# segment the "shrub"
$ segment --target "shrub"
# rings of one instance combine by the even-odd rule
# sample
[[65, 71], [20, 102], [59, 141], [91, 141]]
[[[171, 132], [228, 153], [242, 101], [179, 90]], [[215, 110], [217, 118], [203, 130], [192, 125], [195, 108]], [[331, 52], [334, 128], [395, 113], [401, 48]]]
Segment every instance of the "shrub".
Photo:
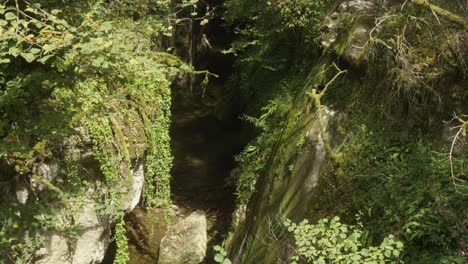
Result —
[[392, 235], [388, 235], [379, 246], [373, 246], [365, 247], [363, 244], [363, 226], [360, 222], [355, 226], [341, 223], [339, 216], [332, 219], [325, 218], [320, 220], [314, 225], [305, 220], [298, 224], [295, 223], [288, 219], [283, 223], [294, 236], [297, 249], [295, 254], [291, 259], [293, 263], [297, 263], [301, 260], [305, 260], [309, 263], [387, 263], [400, 263], [399, 258], [403, 248], [403, 243], [399, 241]]

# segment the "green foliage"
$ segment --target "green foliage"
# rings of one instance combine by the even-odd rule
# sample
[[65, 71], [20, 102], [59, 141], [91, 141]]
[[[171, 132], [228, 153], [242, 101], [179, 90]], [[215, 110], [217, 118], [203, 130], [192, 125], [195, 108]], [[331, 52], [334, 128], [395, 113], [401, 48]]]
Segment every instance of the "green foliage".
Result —
[[145, 126], [150, 146], [150, 150], [147, 155], [147, 174], [145, 178], [146, 185], [145, 192], [145, 196], [149, 206], [168, 206], [170, 203], [170, 172], [172, 165], [172, 158], [170, 144], [169, 128], [171, 120], [171, 114], [170, 110], [171, 102], [170, 91], [167, 84], [166, 89], [160, 92], [157, 101], [160, 108], [154, 122], [151, 122], [144, 117]]
[[143, 18], [146, 16], [154, 14], [165, 15], [169, 15], [170, 9], [167, 7], [171, 4], [171, 0], [141, 0], [137, 1], [125, 0], [117, 0], [115, 1], [111, 1], [105, 4], [103, 8], [107, 9], [111, 13], [117, 12], [118, 15], [123, 16], [130, 16], [139, 19]]
[[104, 176], [107, 183], [112, 184], [118, 184], [120, 177], [118, 165], [121, 161], [114, 158], [112, 147], [108, 146], [112, 143], [113, 137], [111, 128], [109, 120], [106, 118], [99, 118], [94, 116], [94, 119], [85, 119], [84, 122], [87, 128], [90, 132], [92, 139], [95, 143], [93, 146], [93, 152], [95, 157], [100, 164], [100, 168]]
[[[413, 5], [403, 5], [405, 6], [390, 9], [388, 13], [376, 18], [376, 22], [379, 26], [380, 30], [374, 30], [369, 39], [363, 48], [363, 56], [369, 58], [371, 75], [382, 75], [388, 82], [384, 88], [384, 102], [392, 112], [400, 112], [402, 104], [408, 104], [412, 109], [424, 108], [424, 112], [433, 107], [440, 107], [445, 103], [450, 104], [461, 99], [449, 97], [445, 85], [437, 85], [437, 79], [466, 77], [468, 72], [466, 61], [466, 38], [463, 34], [464, 30], [436, 15], [429, 8]], [[452, 10], [459, 10], [459, 6], [454, 8], [452, 3]]]
[[123, 217], [123, 213], [120, 213], [120, 217], [119, 215], [116, 225], [115, 230], [114, 240], [116, 241], [117, 248], [116, 255], [114, 260], [114, 264], [127, 264], [129, 260], [128, 249], [128, 240], [126, 236], [125, 222]]
[[[382, 234], [389, 232], [397, 232], [405, 244], [404, 256], [412, 259], [416, 256], [431, 253], [449, 257], [466, 235], [463, 224], [465, 218], [467, 197], [455, 191], [451, 182], [449, 165], [442, 155], [436, 152], [434, 147], [423, 139], [415, 143], [413, 139], [419, 136], [407, 131], [386, 131], [381, 128], [376, 131], [363, 126], [356, 129], [350, 136], [350, 140], [342, 153], [343, 160], [342, 167], [346, 174], [341, 177], [324, 180], [324, 184], [331, 184], [331, 186], [340, 186], [341, 192], [331, 195], [335, 207], [332, 211], [337, 212], [364, 210], [363, 221], [370, 231], [369, 236], [372, 241], [382, 239]], [[350, 197], [345, 200], [335, 196]], [[439, 151], [443, 153], [447, 151], [443, 149]]]
[[[18, 8], [13, 1], [5, 2], [0, 7], [0, 166], [1, 189], [8, 189], [1, 197], [0, 237], [4, 238], [0, 243], [1, 255], [15, 260], [29, 262], [33, 254], [41, 245], [43, 230], [55, 230], [71, 239], [79, 228], [74, 225], [73, 217], [80, 212], [85, 201], [93, 200], [100, 216], [110, 216], [117, 221], [115, 239], [118, 245], [117, 263], [125, 263], [128, 258], [121, 201], [130, 186], [132, 159], [139, 160], [145, 157], [145, 198], [151, 206], [169, 205], [169, 172], [172, 165], [169, 142], [170, 106], [170, 84], [168, 77], [183, 68], [189, 70], [176, 56], [160, 51], [165, 49], [163, 38], [171, 35], [176, 22], [168, 1], [98, 1], [90, 5], [85, 1], [71, 1], [66, 5], [61, 1], [19, 1]], [[30, 184], [35, 163], [60, 160], [60, 167], [67, 169], [49, 183], [53, 190], [37, 191]], [[103, 178], [90, 178], [90, 173], [81, 169], [80, 158], [86, 135], [90, 135], [94, 157], [98, 161]], [[13, 191], [24, 185], [30, 193], [26, 205], [17, 204]], [[70, 202], [71, 208], [67, 212], [67, 219], [55, 219], [64, 199]], [[96, 191], [92, 194], [88, 193], [89, 188]]]
[[265, 136], [257, 138], [254, 142], [250, 143], [242, 152], [242, 153], [236, 156], [236, 161], [240, 163], [239, 169], [236, 171], [240, 174], [234, 175], [236, 178], [236, 188], [237, 204], [247, 204], [249, 201], [255, 189], [255, 185], [258, 178], [265, 167], [267, 160], [273, 146], [273, 141], [269, 138], [270, 134], [265, 134]]
[[305, 220], [298, 224], [287, 220], [283, 223], [294, 236], [297, 249], [296, 254], [291, 259], [292, 263], [299, 263], [302, 258], [309, 263], [378, 263], [403, 263], [398, 259], [403, 249], [403, 244], [392, 235], [386, 237], [379, 246], [373, 246], [365, 247], [363, 243], [364, 232], [362, 223], [358, 222], [357, 226], [342, 224], [339, 217], [335, 217], [332, 219], [321, 219], [314, 225]]
[[236, 156], [236, 160], [240, 165], [238, 169], [239, 175], [234, 175], [236, 178], [236, 193], [238, 200], [238, 204], [247, 204], [249, 201], [255, 189], [255, 185], [260, 175], [264, 170], [268, 159], [272, 153], [276, 141], [281, 133], [280, 127], [283, 121], [287, 116], [289, 112], [292, 98], [283, 92], [282, 96], [278, 96], [275, 100], [271, 100], [267, 105], [261, 108], [261, 114], [259, 118], [245, 116], [244, 119], [252, 124], [262, 132], [256, 139], [249, 143], [241, 153]]
[[214, 257], [214, 261], [217, 263], [226, 264], [231, 264], [232, 262], [227, 258], [227, 254], [226, 250], [222, 247], [218, 245], [215, 245], [213, 248], [216, 253]]
[[289, 28], [299, 29], [305, 31], [305, 41], [316, 41], [319, 35], [319, 29], [321, 21], [325, 8], [329, 1], [327, 0], [308, 1], [306, 0], [286, 0], [284, 1], [277, 1], [276, 5], [273, 0], [266, 3], [273, 6], [278, 11], [282, 18], [284, 25]]
[[319, 35], [319, 30], [320, 22], [324, 15], [326, 8], [329, 4], [329, 0], [311, 1], [302, 0], [270, 1], [231, 0], [225, 2], [226, 10], [225, 19], [228, 25], [233, 26], [237, 37], [233, 42], [230, 49], [224, 52], [242, 56], [239, 60], [244, 68], [254, 64], [259, 66], [253, 69], [265, 68], [274, 71], [279, 71], [285, 67], [289, 66], [288, 60], [301, 58], [294, 55], [302, 52], [305, 56], [302, 60], [311, 55], [307, 53], [315, 45]]

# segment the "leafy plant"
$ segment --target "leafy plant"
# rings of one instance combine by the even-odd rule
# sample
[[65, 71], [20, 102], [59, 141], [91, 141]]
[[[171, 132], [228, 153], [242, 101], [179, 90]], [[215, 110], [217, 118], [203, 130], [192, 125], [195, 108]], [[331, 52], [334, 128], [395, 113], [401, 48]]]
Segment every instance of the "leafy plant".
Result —
[[222, 247], [218, 245], [215, 245], [213, 248], [216, 253], [214, 257], [214, 261], [217, 263], [226, 264], [231, 264], [232, 262], [227, 258], [227, 254], [226, 250]]
[[403, 243], [399, 241], [392, 235], [387, 236], [379, 246], [373, 246], [365, 247], [363, 243], [363, 225], [359, 221], [357, 225], [348, 225], [341, 223], [339, 217], [335, 217], [331, 219], [326, 218], [318, 220], [317, 224], [310, 224], [307, 220], [303, 220], [301, 223], [297, 224], [287, 219], [284, 223], [290, 233], [294, 236], [297, 249], [295, 254], [291, 259], [292, 263], [299, 263], [302, 258], [309, 263], [370, 263], [401, 263], [400, 259], [400, 255], [403, 249]]

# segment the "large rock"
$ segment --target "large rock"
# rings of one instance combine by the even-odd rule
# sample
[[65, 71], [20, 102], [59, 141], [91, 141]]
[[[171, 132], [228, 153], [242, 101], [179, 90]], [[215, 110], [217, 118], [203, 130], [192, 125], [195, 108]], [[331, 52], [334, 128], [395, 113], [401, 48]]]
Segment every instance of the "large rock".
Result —
[[[79, 231], [75, 239], [71, 238], [65, 234], [47, 231], [41, 232], [45, 239], [45, 241], [42, 248], [35, 253], [37, 259], [36, 264], [60, 263], [87, 264], [96, 263], [101, 263], [103, 259], [110, 242], [111, 228], [113, 222], [110, 217], [98, 213], [96, 209], [97, 204], [94, 200], [87, 198], [82, 198], [86, 200], [75, 219]], [[138, 203], [140, 199], [144, 181], [144, 162], [141, 160], [136, 163], [134, 168], [131, 168], [131, 184], [130, 188], [122, 198], [122, 206], [125, 211], [131, 211]], [[51, 181], [58, 175], [60, 170], [58, 163], [42, 164], [37, 165], [37, 174]], [[16, 194], [17, 198], [20, 202], [25, 203], [28, 197], [28, 191], [17, 187]], [[33, 186], [37, 191], [42, 190], [46, 190], [42, 184], [33, 182]], [[89, 188], [86, 193], [90, 196], [96, 195], [97, 190], [93, 188]], [[97, 174], [98, 172], [92, 172], [92, 165], [88, 171], [92, 174]], [[62, 211], [62, 215], [64, 218], [66, 213]], [[97, 175], [91, 177], [98, 177]]]
[[[42, 230], [41, 234], [45, 239], [43, 247], [35, 253], [36, 263], [67, 263], [80, 264], [101, 263], [110, 242], [111, 229], [114, 224], [116, 210], [107, 208], [104, 212], [101, 208], [102, 202], [106, 200], [113, 188], [123, 191], [120, 203], [121, 209], [127, 212], [132, 211], [140, 201], [145, 175], [145, 156], [147, 145], [142, 121], [138, 117], [138, 113], [133, 110], [127, 110], [124, 114], [120, 113], [113, 116], [125, 136], [126, 148], [128, 152], [128, 159], [121, 159], [118, 165], [121, 181], [111, 186], [106, 186], [100, 165], [95, 156], [92, 139], [88, 130], [84, 127], [76, 127], [77, 134], [65, 139], [63, 143], [63, 155], [69, 160], [76, 162], [82, 168], [78, 171], [80, 179], [87, 182], [77, 202], [71, 199], [70, 203], [76, 226], [79, 231], [74, 238], [62, 232]], [[67, 177], [66, 163], [55, 159], [44, 162], [33, 164], [33, 173], [53, 184], [62, 177]], [[27, 186], [17, 184], [15, 191], [16, 197], [20, 203], [26, 203], [31, 193]], [[40, 194], [52, 191], [43, 183], [32, 179], [30, 184], [35, 193]], [[67, 219], [67, 209], [63, 208], [57, 217], [63, 226], [72, 225]], [[133, 120], [130, 124], [129, 120]]]
[[78, 264], [101, 263], [104, 257], [107, 248], [110, 242], [110, 224], [109, 220], [99, 217], [94, 207], [94, 203], [88, 202], [77, 219], [77, 224], [80, 228], [76, 242], [71, 243], [68, 237], [56, 232], [50, 232], [46, 231], [44, 235], [46, 239], [43, 247], [35, 254], [39, 259], [36, 264], [61, 263], [74, 263]]
[[[325, 18], [321, 26], [320, 44], [326, 49], [333, 49], [339, 55], [352, 64], [358, 64], [368, 59], [366, 56], [367, 43], [370, 38], [370, 33], [376, 26], [375, 19], [380, 16], [383, 16], [396, 1], [380, 0], [348, 0], [342, 2], [335, 11]], [[376, 27], [374, 34], [381, 28]]]
[[[38, 163], [33, 165], [33, 173], [34, 173], [44, 179], [52, 182], [59, 174], [60, 166], [58, 161], [54, 160], [53, 160], [46, 163]], [[33, 179], [31, 181], [31, 186], [37, 191], [42, 191], [47, 189], [47, 188], [44, 184], [37, 182]]]
[[202, 262], [206, 255], [207, 243], [207, 227], [206, 216], [204, 212], [196, 211], [184, 219], [169, 228], [166, 235], [161, 242], [159, 258], [158, 264], [176, 264], [180, 263], [189, 264], [197, 264]]
[[137, 205], [139, 203], [143, 188], [144, 182], [144, 163], [145, 162], [139, 161], [136, 166], [132, 169], [132, 177], [131, 186], [127, 193], [122, 199], [123, 206], [125, 211], [129, 212], [133, 210]]
[[317, 188], [322, 177], [328, 175], [330, 166], [334, 166], [329, 159], [330, 154], [328, 147], [336, 153], [347, 136], [339, 131], [349, 123], [347, 116], [323, 105], [320, 114], [320, 120], [318, 114], [311, 120], [310, 115], [306, 115], [297, 123], [296, 128], [284, 135], [284, 139], [278, 149], [282, 156], [273, 159], [269, 172], [257, 180], [261, 183], [256, 185], [256, 194], [252, 198], [253, 207], [238, 207], [233, 216], [234, 223], [232, 231], [226, 240], [225, 244], [233, 263], [251, 264], [264, 263], [287, 263], [290, 258], [293, 248], [289, 239], [282, 236], [284, 219], [304, 219], [316, 205], [314, 198], [318, 195], [323, 195]]

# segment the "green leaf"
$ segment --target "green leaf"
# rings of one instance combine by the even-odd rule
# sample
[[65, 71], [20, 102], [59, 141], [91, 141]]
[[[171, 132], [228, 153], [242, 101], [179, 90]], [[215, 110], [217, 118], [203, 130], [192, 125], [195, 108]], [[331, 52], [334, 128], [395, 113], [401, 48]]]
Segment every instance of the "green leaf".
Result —
[[55, 49], [56, 47], [54, 45], [50, 44], [45, 44], [43, 47], [44, 52], [46, 52], [46, 53], [51, 51]]
[[47, 55], [39, 59], [38, 58], [38, 62], [43, 63], [41, 64], [45, 64], [47, 60], [54, 56], [55, 55], [50, 54], [52, 55]]
[[219, 263], [222, 263], [224, 259], [224, 257], [220, 254], [216, 254], [214, 258], [215, 261]]
[[359, 263], [361, 260], [361, 256], [357, 255], [352, 256], [352, 260], [356, 263]]
[[221, 264], [232, 264], [232, 262], [228, 259], [224, 259], [223, 263]]
[[10, 63], [10, 59], [6, 58], [2, 58], [1, 60], [0, 58], [0, 64]]
[[23, 53], [25, 52], [19, 54], [29, 63], [35, 60], [35, 58], [36, 58], [34, 54], [30, 53]]
[[218, 245], [215, 245], [214, 248], [215, 251], [220, 251], [221, 249], [222, 248]]
[[95, 59], [92, 62], [92, 66], [96, 67], [100, 67], [104, 61], [104, 58], [103, 57], [99, 57]]
[[16, 47], [10, 47], [8, 51], [8, 53], [15, 57], [19, 55], [21, 51], [21, 50]]
[[14, 20], [18, 17], [12, 12], [7, 12], [5, 15], [5, 19], [8, 20]]
[[35, 54], [37, 54], [41, 52], [41, 49], [37, 48], [31, 48], [30, 51], [30, 53]]
[[106, 31], [104, 32], [110, 31], [113, 27], [111, 23], [112, 22], [106, 22], [102, 23], [98, 29], [98, 31]]
[[402, 249], [404, 245], [403, 244], [403, 243], [399, 241], [396, 243], [396, 246], [398, 249]]

